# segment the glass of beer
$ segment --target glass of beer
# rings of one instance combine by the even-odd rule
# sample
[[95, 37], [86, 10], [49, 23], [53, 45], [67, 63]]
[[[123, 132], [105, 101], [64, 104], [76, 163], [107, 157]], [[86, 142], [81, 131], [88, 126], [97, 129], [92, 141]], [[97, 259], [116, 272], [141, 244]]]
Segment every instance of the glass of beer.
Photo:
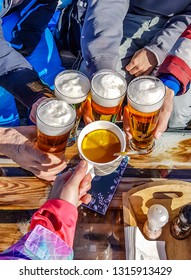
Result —
[[36, 116], [37, 124], [37, 144], [40, 149], [46, 152], [53, 153], [64, 153], [66, 149], [67, 145], [68, 138], [71, 130], [74, 126], [76, 118], [76, 112], [74, 108], [69, 104], [64, 101], [54, 98], [50, 98], [42, 102], [41, 102], [37, 109], [37, 118]]
[[60, 73], [56, 76], [54, 86], [55, 84], [55, 95], [58, 99], [66, 101], [68, 104], [72, 104], [74, 108], [76, 111], [76, 121], [74, 126], [70, 133], [70, 136], [68, 140], [68, 144], [66, 145], [70, 146], [74, 144], [76, 140], [77, 132], [78, 127], [83, 113], [84, 104], [90, 90], [90, 82], [87, 76], [80, 72], [81, 71], [73, 70], [65, 70]]
[[[114, 71], [110, 70], [103, 70], [96, 72], [91, 81], [91, 93], [88, 97], [86, 108], [89, 103], [89, 109], [85, 110], [90, 122], [100, 120], [106, 120], [115, 123], [117, 116], [120, 116], [122, 105], [123, 100], [126, 93], [127, 87], [126, 81], [121, 75]], [[88, 122], [84, 119], [85, 123]]]
[[152, 151], [155, 144], [153, 133], [155, 131], [158, 120], [160, 109], [162, 107], [165, 95], [165, 87], [163, 83], [157, 78], [152, 76], [142, 76], [132, 80], [128, 86], [127, 93], [129, 120], [130, 131], [132, 135], [132, 139], [130, 141], [130, 147], [134, 150], [140, 151], [144, 153], [148, 153]]
[[124, 132], [115, 124], [111, 122], [105, 121], [97, 121], [90, 123], [83, 128], [80, 133], [77, 140], [77, 145], [79, 153], [81, 158], [85, 159], [94, 170], [94, 174], [100, 176], [104, 176], [109, 174], [116, 170], [123, 158], [121, 155], [113, 155], [116, 153], [124, 152], [126, 148], [126, 140]]

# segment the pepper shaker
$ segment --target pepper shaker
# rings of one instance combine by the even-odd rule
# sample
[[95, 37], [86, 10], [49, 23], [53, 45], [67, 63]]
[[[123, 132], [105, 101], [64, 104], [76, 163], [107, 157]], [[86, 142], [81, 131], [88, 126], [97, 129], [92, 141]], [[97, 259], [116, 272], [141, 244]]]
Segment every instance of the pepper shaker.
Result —
[[191, 203], [185, 205], [180, 209], [179, 214], [173, 221], [171, 224], [170, 229], [170, 231], [173, 237], [180, 240], [183, 239], [185, 239], [191, 232]]
[[144, 225], [143, 230], [144, 234], [150, 239], [156, 239], [161, 235], [162, 231], [162, 227], [167, 223], [169, 219], [169, 215], [167, 209], [163, 206], [159, 204], [153, 204], [149, 209], [147, 215], [147, 219]]

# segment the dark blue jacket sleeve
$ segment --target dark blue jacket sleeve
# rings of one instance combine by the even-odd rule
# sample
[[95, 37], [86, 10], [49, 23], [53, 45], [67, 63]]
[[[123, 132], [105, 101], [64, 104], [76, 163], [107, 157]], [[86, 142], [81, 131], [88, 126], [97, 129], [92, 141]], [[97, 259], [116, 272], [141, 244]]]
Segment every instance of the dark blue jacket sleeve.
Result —
[[17, 24], [13, 30], [12, 35], [13, 37], [11, 41], [11, 45], [23, 55], [27, 56], [31, 54], [38, 44], [41, 38], [42, 34], [47, 26], [54, 13], [58, 3], [58, 0], [37, 0], [33, 1], [29, 0], [25, 0], [21, 5], [17, 6], [13, 9], [19, 12], [21, 17], [20, 21]]
[[22, 55], [18, 52], [12, 48], [10, 46], [5, 40], [2, 33], [2, 29], [0, 26], [0, 85], [11, 93], [16, 98], [27, 107], [31, 108], [32, 105], [36, 100], [45, 95], [47, 96], [51, 96], [52, 92], [49, 87], [43, 84], [39, 78], [38, 74], [34, 71], [32, 67]]

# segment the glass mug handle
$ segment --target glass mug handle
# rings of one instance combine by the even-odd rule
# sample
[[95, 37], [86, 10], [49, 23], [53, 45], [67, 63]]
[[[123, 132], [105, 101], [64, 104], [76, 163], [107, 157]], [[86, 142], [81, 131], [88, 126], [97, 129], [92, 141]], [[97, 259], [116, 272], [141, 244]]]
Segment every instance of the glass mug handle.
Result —
[[93, 164], [92, 164], [88, 162], [88, 168], [86, 174], [90, 173], [93, 180], [94, 176], [95, 178], [94, 168]]

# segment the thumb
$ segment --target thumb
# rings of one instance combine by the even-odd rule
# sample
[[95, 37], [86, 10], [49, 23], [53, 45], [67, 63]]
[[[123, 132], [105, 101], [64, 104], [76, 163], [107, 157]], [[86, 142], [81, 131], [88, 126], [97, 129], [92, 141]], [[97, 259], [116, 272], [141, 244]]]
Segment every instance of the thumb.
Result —
[[77, 166], [73, 174], [70, 179], [70, 183], [75, 186], [76, 186], [80, 187], [79, 186], [81, 182], [85, 176], [87, 171], [88, 165], [86, 161], [85, 160], [81, 160], [79, 164]]

